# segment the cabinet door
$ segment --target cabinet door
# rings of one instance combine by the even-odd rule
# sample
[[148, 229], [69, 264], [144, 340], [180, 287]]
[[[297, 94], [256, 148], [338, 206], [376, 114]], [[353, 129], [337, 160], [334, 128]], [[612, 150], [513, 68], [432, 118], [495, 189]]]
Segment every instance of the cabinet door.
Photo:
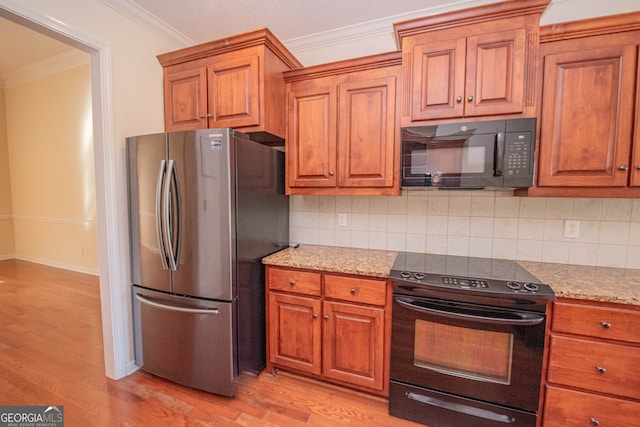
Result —
[[164, 79], [165, 126], [166, 131], [170, 131], [193, 130], [207, 127], [207, 92], [206, 69], [203, 67], [172, 73], [166, 73]]
[[317, 299], [274, 293], [269, 293], [268, 308], [269, 350], [269, 361], [274, 364], [295, 369], [299, 371], [319, 375], [321, 371], [321, 323], [320, 319], [321, 301]]
[[540, 133], [539, 186], [569, 186], [586, 187], [625, 186], [627, 182], [632, 138], [632, 126], [637, 57], [637, 45], [616, 46], [613, 38], [604, 39], [600, 42], [592, 39], [551, 43], [541, 46], [544, 64], [543, 94]]
[[325, 301], [323, 319], [324, 328], [323, 349], [323, 373], [326, 377], [377, 390], [382, 390], [384, 386], [383, 376], [384, 364], [384, 309]]
[[519, 113], [523, 112], [525, 69], [526, 29], [513, 30], [467, 37], [466, 80], [464, 115], [469, 116], [492, 115], [514, 113]]
[[575, 390], [565, 389], [548, 386], [546, 392], [546, 401], [543, 416], [543, 426], [548, 427], [568, 427], [605, 426], [630, 426], [637, 425], [640, 415], [640, 403], [624, 399], [616, 399], [599, 395], [586, 393]]
[[364, 72], [354, 76], [352, 80], [339, 85], [338, 186], [343, 187], [392, 187], [394, 183], [394, 158], [396, 134], [396, 75], [383, 75], [390, 73], [385, 70], [381, 72], [376, 70], [368, 73]]
[[288, 136], [286, 142], [288, 183], [289, 187], [335, 187], [337, 183], [336, 168], [336, 120], [337, 90], [336, 85], [329, 82], [304, 82], [300, 83], [292, 83], [288, 92], [288, 109], [289, 113]]
[[260, 112], [259, 108], [260, 86], [259, 59], [257, 55], [249, 56], [216, 58], [215, 63], [208, 67], [208, 78], [209, 90], [208, 94], [209, 104], [209, 112], [212, 116], [209, 121], [208, 126], [212, 128], [219, 127], [237, 127], [256, 126], [260, 124]]
[[439, 41], [435, 38], [428, 38], [414, 46], [412, 54], [413, 71], [411, 85], [411, 120], [416, 121], [442, 118], [459, 117], [464, 114], [464, 96], [466, 40], [463, 38]]

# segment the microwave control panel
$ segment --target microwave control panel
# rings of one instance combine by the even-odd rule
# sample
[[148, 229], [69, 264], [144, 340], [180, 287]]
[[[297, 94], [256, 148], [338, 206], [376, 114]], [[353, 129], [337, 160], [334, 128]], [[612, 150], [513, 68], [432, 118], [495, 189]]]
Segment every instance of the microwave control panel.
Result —
[[505, 145], [504, 162], [503, 164], [505, 180], [512, 178], [525, 178], [529, 179], [532, 176], [533, 152], [531, 141], [531, 133], [525, 131], [521, 132], [506, 132]]

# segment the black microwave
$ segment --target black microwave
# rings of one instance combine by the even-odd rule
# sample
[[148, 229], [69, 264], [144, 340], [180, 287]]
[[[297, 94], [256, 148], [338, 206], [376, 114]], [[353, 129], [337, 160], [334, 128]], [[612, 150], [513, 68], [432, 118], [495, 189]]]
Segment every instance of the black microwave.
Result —
[[516, 119], [442, 124], [425, 126], [407, 127], [402, 129], [401, 176], [401, 187], [406, 188], [429, 187], [443, 189], [496, 189], [525, 188], [533, 185], [536, 118]]

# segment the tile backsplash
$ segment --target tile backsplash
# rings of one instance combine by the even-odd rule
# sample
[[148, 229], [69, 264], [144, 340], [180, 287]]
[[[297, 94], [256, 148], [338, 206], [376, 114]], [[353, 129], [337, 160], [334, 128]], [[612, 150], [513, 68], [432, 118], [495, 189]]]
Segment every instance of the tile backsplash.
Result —
[[474, 191], [403, 191], [402, 196], [292, 196], [290, 200], [290, 237], [292, 242], [335, 246], [510, 259], [544, 262], [640, 269], [640, 199], [557, 198], [517, 197], [510, 192]]

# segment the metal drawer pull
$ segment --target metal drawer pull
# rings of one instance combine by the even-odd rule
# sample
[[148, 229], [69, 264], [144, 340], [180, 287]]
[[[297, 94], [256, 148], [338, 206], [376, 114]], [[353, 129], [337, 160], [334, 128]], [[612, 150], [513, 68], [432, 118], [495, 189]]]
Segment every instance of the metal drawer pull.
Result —
[[606, 368], [599, 366], [596, 367], [596, 368], [598, 372], [602, 374], [606, 373]]
[[603, 321], [601, 321], [601, 326], [606, 329], [611, 328], [611, 323]]
[[295, 281], [294, 280], [290, 280], [289, 285], [290, 283], [291, 288], [292, 287], [295, 285]]
[[594, 426], [598, 426], [600, 424], [598, 420], [596, 418], [592, 417], [590, 419], [590, 423]]
[[352, 288], [350, 291], [351, 294], [354, 295], [355, 295], [357, 291], [355, 290], [357, 289]]

